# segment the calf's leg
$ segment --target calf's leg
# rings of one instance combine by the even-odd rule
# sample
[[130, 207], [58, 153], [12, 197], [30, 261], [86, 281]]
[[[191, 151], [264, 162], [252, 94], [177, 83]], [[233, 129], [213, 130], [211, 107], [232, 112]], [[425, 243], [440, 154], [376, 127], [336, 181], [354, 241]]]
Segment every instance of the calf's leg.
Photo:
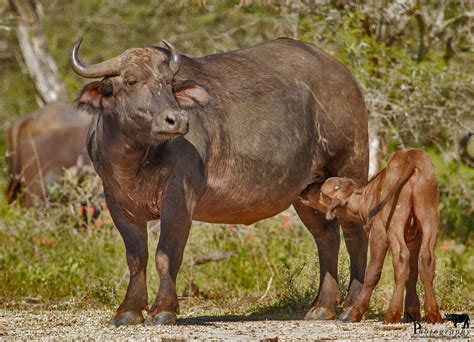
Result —
[[405, 241], [405, 237], [404, 230], [410, 215], [412, 205], [411, 198], [408, 187], [404, 187], [401, 192], [399, 197], [399, 201], [395, 200], [393, 204], [396, 207], [392, 208], [394, 212], [387, 231], [389, 243], [392, 250], [392, 259], [394, 271], [394, 289], [391, 301], [385, 317], [385, 322], [394, 323], [400, 322], [403, 308], [403, 301], [404, 289], [409, 276], [410, 269], [409, 266], [410, 253]]
[[410, 254], [409, 263], [409, 277], [406, 284], [405, 307], [405, 316], [406, 322], [412, 322], [408, 317], [409, 314], [414, 320], [419, 321], [421, 320], [420, 307], [420, 302], [417, 293], [416, 288], [418, 277], [418, 261], [421, 242], [421, 230], [416, 226], [416, 221], [411, 222], [411, 218], [407, 223], [407, 227], [405, 230], [405, 239]]
[[391, 301], [385, 316], [385, 321], [389, 323], [396, 323], [400, 322], [402, 313], [404, 288], [409, 276], [409, 262], [410, 254], [408, 249], [400, 237], [395, 234], [389, 234], [389, 241], [392, 252], [394, 275], [394, 288]]
[[392, 298], [385, 316], [385, 321], [391, 323], [400, 322], [403, 309], [403, 303], [404, 289], [409, 277], [410, 267], [409, 263], [410, 257], [410, 252], [405, 241], [405, 230], [411, 217], [412, 209], [412, 189], [410, 184], [405, 184], [402, 188], [399, 193], [395, 195], [394, 199], [390, 206], [386, 206], [383, 210], [383, 217], [386, 228], [389, 244], [392, 250], [392, 260], [394, 272], [394, 288]]
[[148, 256], [146, 223], [137, 223], [133, 221], [125, 215], [121, 208], [117, 206], [114, 200], [105, 193], [106, 202], [113, 220], [123, 239], [125, 245], [127, 262], [129, 268], [130, 276], [129, 283], [125, 297], [122, 303], [117, 310], [111, 322], [114, 326], [139, 324], [143, 322], [142, 310], [147, 309], [146, 269]]
[[435, 201], [431, 204], [420, 200], [415, 197], [415, 203], [414, 207], [416, 216], [421, 225], [422, 233], [422, 238], [418, 263], [420, 277], [425, 290], [424, 302], [425, 320], [430, 323], [441, 323], [442, 320], [436, 300], [434, 295], [433, 284], [435, 273], [435, 246], [439, 230], [439, 214], [437, 205], [438, 201]]
[[310, 320], [325, 320], [334, 319], [336, 315], [336, 306], [339, 300], [339, 291], [337, 274], [338, 270], [338, 258], [340, 242], [340, 238], [338, 226], [336, 221], [326, 221], [324, 213], [318, 211], [299, 202], [295, 202], [294, 208], [304, 224], [313, 236], [317, 246], [318, 250], [320, 269], [320, 281], [318, 293], [313, 303], [312, 307], [307, 314], [305, 319]]
[[370, 260], [365, 273], [365, 280], [362, 289], [353, 304], [349, 307], [338, 318], [345, 322], [359, 322], [368, 308], [372, 293], [380, 278], [382, 269], [388, 246], [385, 228], [381, 220], [376, 217], [372, 224], [369, 235]]
[[434, 295], [433, 285], [435, 266], [435, 246], [439, 230], [440, 220], [438, 207], [439, 203], [439, 194], [434, 174], [426, 172], [419, 177], [414, 187], [413, 196], [413, 204], [414, 214], [421, 229], [422, 233], [422, 238], [418, 263], [420, 277], [425, 290], [425, 300], [424, 304], [425, 314], [425, 320], [430, 323], [442, 322], [441, 316]]

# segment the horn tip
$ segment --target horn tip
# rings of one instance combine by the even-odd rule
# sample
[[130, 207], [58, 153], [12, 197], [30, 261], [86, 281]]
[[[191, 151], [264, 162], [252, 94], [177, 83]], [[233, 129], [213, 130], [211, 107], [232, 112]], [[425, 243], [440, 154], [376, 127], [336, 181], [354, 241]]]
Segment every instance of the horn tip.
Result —
[[81, 38], [77, 39], [73, 46], [73, 47], [70, 54], [70, 58], [72, 59], [77, 57], [77, 54], [83, 40], [82, 36]]
[[80, 74], [83, 68], [83, 66], [79, 60], [78, 57], [78, 52], [83, 39], [81, 36], [74, 44], [69, 56], [70, 62], [72, 68], [76, 73]]
[[83, 38], [81, 37], [79, 38], [78, 38], [74, 44], [74, 47], [78, 47], [82, 44]]

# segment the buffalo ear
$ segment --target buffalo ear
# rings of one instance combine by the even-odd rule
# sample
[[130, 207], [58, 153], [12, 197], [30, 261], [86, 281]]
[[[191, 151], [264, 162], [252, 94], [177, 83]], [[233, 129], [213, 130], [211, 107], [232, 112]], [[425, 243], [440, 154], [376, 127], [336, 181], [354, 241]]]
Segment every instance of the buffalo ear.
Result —
[[203, 106], [209, 102], [211, 98], [207, 91], [202, 87], [191, 81], [186, 81], [173, 87], [173, 91], [180, 106], [184, 108], [192, 108], [198, 105]]
[[86, 110], [91, 109], [109, 108], [112, 107], [111, 94], [112, 96], [112, 90], [111, 86], [101, 81], [97, 81], [89, 84], [85, 87], [75, 101], [75, 103], [78, 108], [82, 108]]

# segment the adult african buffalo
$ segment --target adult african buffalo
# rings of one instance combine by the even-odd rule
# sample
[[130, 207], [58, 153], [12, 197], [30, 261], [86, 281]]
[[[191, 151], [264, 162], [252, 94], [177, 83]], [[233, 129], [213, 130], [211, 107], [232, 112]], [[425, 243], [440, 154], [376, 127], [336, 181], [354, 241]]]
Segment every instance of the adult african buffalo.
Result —
[[83, 113], [78, 113], [71, 103], [56, 102], [46, 106], [27, 116], [16, 120], [5, 132], [5, 142], [8, 170], [10, 177], [7, 187], [5, 197], [9, 204], [18, 198], [23, 206], [30, 207], [36, 199], [44, 199], [47, 194], [47, 187], [53, 184], [59, 177], [63, 175], [64, 169], [76, 165], [78, 161], [84, 163], [91, 163], [85, 151], [85, 142], [91, 119]]
[[[76, 43], [71, 53], [71, 64], [77, 74], [90, 78], [104, 77], [86, 86], [76, 101], [78, 107], [94, 114], [87, 141], [88, 151], [96, 170], [103, 181], [106, 200], [113, 219], [124, 240], [130, 277], [127, 293], [112, 321], [115, 325], [143, 323], [142, 311], [147, 307], [146, 266], [148, 257], [146, 221], [161, 218], [161, 231], [156, 253], [156, 265], [160, 280], [159, 291], [146, 319], [146, 324], [175, 324], [178, 306], [175, 282], [193, 219], [213, 223], [249, 224], [275, 215], [292, 205], [315, 239], [319, 252], [321, 278], [319, 291], [307, 319], [333, 319], [339, 296], [337, 280], [338, 253], [340, 241], [338, 224], [326, 221], [324, 213], [304, 205], [299, 196], [310, 184], [313, 188], [330, 176], [345, 176], [362, 183], [367, 181], [368, 158], [367, 113], [363, 97], [356, 82], [346, 68], [313, 45], [289, 39], [280, 39], [246, 49], [196, 58], [180, 55], [172, 45], [166, 42], [167, 49], [157, 47], [133, 48], [110, 60], [98, 64], [86, 66], [77, 58], [81, 40]], [[344, 222], [343, 229], [351, 259], [351, 285], [344, 306], [350, 306], [360, 290], [366, 265], [367, 241], [362, 226]]]

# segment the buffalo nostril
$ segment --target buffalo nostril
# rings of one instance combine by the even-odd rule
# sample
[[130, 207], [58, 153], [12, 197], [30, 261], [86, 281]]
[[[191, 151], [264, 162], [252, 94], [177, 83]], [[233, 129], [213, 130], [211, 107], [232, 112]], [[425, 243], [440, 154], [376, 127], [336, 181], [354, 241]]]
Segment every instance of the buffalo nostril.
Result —
[[174, 117], [168, 116], [167, 116], [165, 120], [166, 122], [167, 123], [172, 126], [174, 126], [176, 124], [175, 119]]

